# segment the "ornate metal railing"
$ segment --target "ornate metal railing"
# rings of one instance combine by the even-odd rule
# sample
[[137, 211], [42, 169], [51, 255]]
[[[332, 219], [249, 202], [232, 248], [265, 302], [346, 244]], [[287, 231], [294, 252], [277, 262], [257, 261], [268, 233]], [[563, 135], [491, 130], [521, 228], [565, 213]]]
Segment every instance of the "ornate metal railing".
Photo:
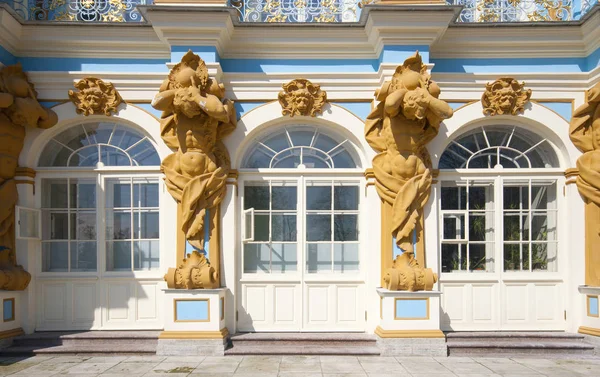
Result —
[[[229, 0], [229, 5], [236, 9], [242, 22], [318, 23], [357, 22], [364, 6], [378, 3], [380, 0]], [[457, 21], [466, 23], [497, 22], [567, 21], [579, 19], [593, 7], [600, 0], [445, 0], [446, 4], [464, 6]], [[21, 17], [26, 20], [45, 21], [112, 22], [141, 22], [143, 19], [136, 6], [153, 4], [154, 0], [0, 0], [0, 4], [7, 4]]]
[[9, 4], [16, 13], [25, 20], [42, 21], [68, 21], [91, 22], [139, 22], [143, 21], [141, 14], [136, 10], [137, 5], [153, 4], [153, 0], [0, 0], [0, 3], [4, 3]]

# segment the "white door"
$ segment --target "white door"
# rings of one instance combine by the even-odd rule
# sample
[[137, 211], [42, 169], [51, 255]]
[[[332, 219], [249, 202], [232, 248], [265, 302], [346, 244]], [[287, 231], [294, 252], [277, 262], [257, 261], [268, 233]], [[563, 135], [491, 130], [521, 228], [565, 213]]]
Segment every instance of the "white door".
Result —
[[564, 244], [558, 240], [564, 239], [565, 220], [559, 217], [565, 175], [558, 168], [556, 157], [543, 138], [515, 128], [485, 127], [461, 137], [448, 148], [440, 160], [440, 173], [437, 187], [440, 231], [441, 270], [440, 281], [442, 293], [442, 329], [450, 330], [565, 330], [564, 284], [565, 264], [560, 262], [565, 260]]
[[364, 331], [364, 271], [359, 238], [359, 198], [361, 179], [300, 174], [296, 176], [266, 178], [262, 176], [243, 178], [240, 183], [241, 195], [240, 204], [243, 209], [240, 282], [241, 294], [238, 309], [238, 331]]

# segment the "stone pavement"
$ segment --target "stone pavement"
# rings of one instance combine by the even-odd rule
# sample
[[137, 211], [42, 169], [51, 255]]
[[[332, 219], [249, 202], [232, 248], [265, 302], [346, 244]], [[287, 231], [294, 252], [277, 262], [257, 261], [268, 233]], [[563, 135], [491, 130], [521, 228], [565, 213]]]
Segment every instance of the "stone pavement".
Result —
[[22, 376], [33, 377], [37, 376], [104, 377], [197, 377], [204, 376], [219, 377], [223, 376], [250, 377], [301, 377], [368, 376], [372, 377], [411, 376], [429, 376], [438, 377], [453, 376], [486, 377], [509, 376], [523, 377], [536, 376], [555, 376], [559, 377], [580, 376], [600, 376], [600, 358], [571, 358], [566, 355], [564, 357], [548, 358], [476, 358], [454, 357], [442, 358], [420, 357], [364, 357], [342, 356], [243, 356], [203, 357], [119, 356], [41, 356], [14, 358], [0, 358], [0, 376]]

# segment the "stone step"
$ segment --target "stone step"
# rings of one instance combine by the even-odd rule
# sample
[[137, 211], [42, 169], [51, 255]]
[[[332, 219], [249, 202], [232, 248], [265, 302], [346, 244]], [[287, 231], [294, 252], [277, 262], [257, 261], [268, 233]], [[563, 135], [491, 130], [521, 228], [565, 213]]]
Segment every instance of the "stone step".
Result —
[[29, 346], [13, 346], [0, 350], [0, 356], [27, 355], [73, 355], [77, 354], [100, 355], [156, 355], [156, 344], [138, 345], [99, 345], [92, 345], [64, 346], [64, 345], [45, 347]]
[[81, 331], [79, 332], [41, 332], [15, 337], [12, 346], [1, 350], [0, 354], [23, 354], [27, 355], [55, 353], [60, 354], [74, 354], [78, 353], [101, 354], [117, 354], [121, 353], [132, 354], [155, 354], [157, 346], [159, 331]]
[[231, 341], [246, 341], [250, 340], [255, 341], [332, 341], [376, 341], [377, 337], [373, 334], [357, 333], [337, 333], [333, 332], [323, 333], [276, 332], [275, 332], [264, 332], [260, 333], [238, 333], [231, 335]]
[[446, 334], [447, 340], [452, 340], [459, 341], [464, 340], [468, 341], [475, 340], [491, 339], [498, 340], [508, 339], [521, 340], [525, 339], [549, 341], [556, 341], [554, 340], [563, 341], [567, 340], [570, 341], [583, 341], [585, 337], [581, 334], [562, 332], [450, 332]]
[[574, 342], [569, 340], [565, 340], [561, 342], [552, 341], [521, 339], [515, 339], [509, 340], [505, 339], [496, 339], [492, 341], [488, 339], [482, 340], [470, 340], [462, 339], [459, 341], [448, 339], [447, 343], [449, 356], [491, 356], [501, 354], [505, 356], [536, 355], [569, 354], [567, 355], [592, 355], [594, 352], [594, 346], [583, 342]]
[[286, 345], [280, 345], [276, 343], [271, 343], [258, 346], [235, 345], [225, 351], [225, 355], [342, 355], [365, 356], [376, 356], [380, 355], [380, 349], [376, 346], [358, 346], [360, 347], [345, 345], [347, 346], [334, 346], [322, 345], [318, 346]]

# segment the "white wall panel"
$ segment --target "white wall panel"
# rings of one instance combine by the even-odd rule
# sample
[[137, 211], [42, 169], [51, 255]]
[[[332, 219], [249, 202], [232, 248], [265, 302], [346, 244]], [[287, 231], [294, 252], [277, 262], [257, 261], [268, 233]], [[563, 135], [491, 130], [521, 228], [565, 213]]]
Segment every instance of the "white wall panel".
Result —
[[505, 310], [504, 317], [506, 322], [517, 321], [526, 321], [528, 318], [528, 313], [530, 304], [528, 288], [527, 284], [520, 284], [513, 283], [505, 285]]
[[131, 283], [127, 282], [121, 283], [107, 283], [107, 322], [118, 320], [128, 320], [130, 315], [129, 300], [131, 295]]
[[85, 324], [92, 325], [96, 318], [97, 297], [96, 292], [97, 287], [95, 283], [82, 283], [78, 284], [72, 284], [72, 322], [75, 324]]
[[337, 323], [352, 322], [356, 322], [358, 318], [359, 304], [359, 290], [357, 286], [337, 286]]
[[329, 313], [330, 293], [329, 295], [330, 286], [312, 286], [310, 285], [306, 287], [307, 297], [306, 302], [307, 306], [306, 310], [307, 316], [306, 320], [307, 324], [322, 324], [328, 322], [330, 319]]
[[66, 296], [67, 292], [67, 283], [46, 283], [41, 284], [42, 290], [43, 306], [43, 315], [42, 322], [53, 321], [59, 321], [63, 322], [66, 321], [66, 308], [67, 300]]
[[494, 320], [495, 314], [495, 305], [498, 298], [496, 295], [496, 290], [494, 285], [490, 284], [471, 284], [472, 310], [472, 318], [474, 322], [490, 322]]
[[274, 288], [274, 301], [275, 311], [274, 324], [289, 324], [297, 322], [299, 314], [301, 313], [300, 308], [296, 308], [297, 295], [296, 290], [296, 286], [284, 285], [276, 285]]
[[140, 283], [136, 285], [136, 318], [139, 320], [158, 320], [158, 311], [157, 292], [158, 288], [156, 283]]

